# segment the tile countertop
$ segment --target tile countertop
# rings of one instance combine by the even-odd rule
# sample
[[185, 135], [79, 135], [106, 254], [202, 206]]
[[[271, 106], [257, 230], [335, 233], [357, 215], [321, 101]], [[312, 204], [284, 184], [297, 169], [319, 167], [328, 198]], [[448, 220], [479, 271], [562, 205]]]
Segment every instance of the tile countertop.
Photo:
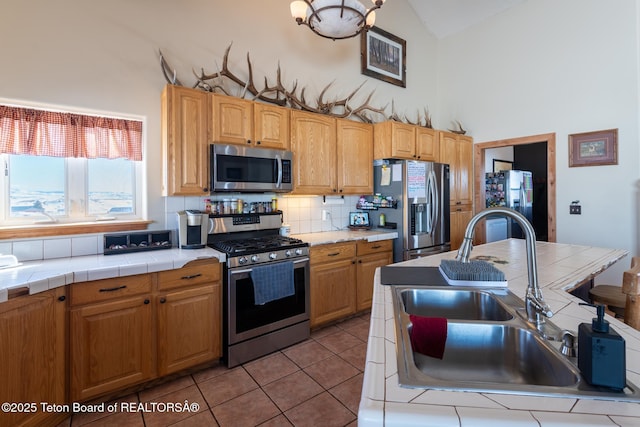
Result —
[[[563, 398], [471, 392], [461, 392], [403, 388], [398, 385], [393, 308], [390, 286], [380, 285], [380, 268], [375, 277], [373, 302], [362, 395], [358, 417], [358, 427], [380, 426], [393, 427], [422, 426], [543, 426], [640, 426], [640, 403], [630, 403], [589, 399]], [[577, 305], [581, 301], [567, 292], [586, 280], [591, 279], [628, 254], [627, 251], [574, 245], [537, 242], [538, 276], [545, 298], [555, 313], [552, 320], [557, 326], [575, 331], [582, 322], [590, 322], [594, 315], [593, 308]], [[470, 258], [481, 256], [487, 257], [506, 274], [510, 290], [523, 299], [528, 281], [524, 240], [510, 239], [474, 247]], [[640, 385], [640, 332], [607, 315], [610, 324], [626, 341], [627, 380]], [[456, 251], [399, 263], [409, 268], [413, 266], [438, 266], [443, 258], [454, 259]]]
[[168, 270], [180, 268], [191, 261], [207, 258], [216, 258], [220, 262], [225, 262], [225, 254], [209, 248], [187, 250], [174, 248], [133, 253], [108, 255], [94, 255], [24, 262], [15, 267], [0, 270], [0, 302], [6, 301], [9, 289], [28, 288], [30, 294], [36, 293], [73, 283]]
[[371, 242], [376, 241], [393, 239], [398, 238], [398, 233], [395, 231], [390, 231], [379, 229], [373, 229], [369, 230], [345, 230], [324, 232], [310, 233], [292, 235], [291, 237], [300, 239], [312, 246], [323, 244], [336, 243], [348, 241], [365, 240]]

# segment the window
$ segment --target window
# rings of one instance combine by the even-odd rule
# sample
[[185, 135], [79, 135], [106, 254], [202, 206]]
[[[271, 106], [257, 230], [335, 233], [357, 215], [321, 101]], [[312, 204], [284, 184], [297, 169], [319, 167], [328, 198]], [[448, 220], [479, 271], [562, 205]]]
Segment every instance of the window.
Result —
[[4, 166], [2, 177], [3, 191], [0, 200], [0, 225], [62, 222], [66, 223], [120, 219], [137, 219], [141, 217], [142, 146], [142, 124], [140, 120], [120, 119], [10, 107], [0, 105], [0, 157]]

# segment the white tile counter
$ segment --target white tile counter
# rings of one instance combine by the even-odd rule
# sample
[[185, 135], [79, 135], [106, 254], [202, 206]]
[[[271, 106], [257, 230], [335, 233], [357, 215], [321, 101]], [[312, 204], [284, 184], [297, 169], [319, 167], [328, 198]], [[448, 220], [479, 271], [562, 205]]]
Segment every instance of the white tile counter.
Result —
[[344, 230], [325, 232], [298, 234], [293, 235], [290, 237], [298, 238], [312, 246], [316, 245], [361, 240], [366, 240], [370, 242], [384, 240], [388, 240], [398, 238], [398, 233], [395, 231], [389, 231], [381, 229], [372, 229], [370, 230]]
[[[632, 403], [600, 400], [471, 392], [459, 392], [404, 388], [398, 386], [394, 320], [391, 287], [380, 284], [380, 269], [376, 275], [364, 380], [358, 419], [358, 427], [381, 426], [391, 427], [428, 426], [537, 426], [640, 426], [640, 403]], [[578, 325], [595, 317], [594, 309], [577, 305], [581, 301], [566, 291], [593, 277], [628, 254], [621, 250], [542, 242], [538, 242], [536, 246], [538, 258], [538, 278], [545, 298], [555, 314], [551, 320], [559, 327], [577, 331]], [[524, 240], [510, 239], [474, 247], [470, 258], [485, 256], [495, 261], [494, 265], [505, 272], [511, 291], [523, 300], [527, 284], [527, 270]], [[612, 328], [622, 335], [626, 342], [627, 380], [640, 385], [640, 332], [607, 315]], [[454, 259], [456, 251], [395, 264], [409, 267], [416, 266], [438, 266], [443, 258]]]
[[212, 258], [220, 262], [226, 261], [225, 254], [209, 248], [201, 249], [166, 249], [124, 254], [106, 255], [94, 255], [24, 262], [17, 266], [0, 270], [0, 302], [6, 301], [9, 289], [27, 288], [30, 294], [36, 293], [73, 283], [168, 270], [180, 268], [189, 262], [199, 259]]

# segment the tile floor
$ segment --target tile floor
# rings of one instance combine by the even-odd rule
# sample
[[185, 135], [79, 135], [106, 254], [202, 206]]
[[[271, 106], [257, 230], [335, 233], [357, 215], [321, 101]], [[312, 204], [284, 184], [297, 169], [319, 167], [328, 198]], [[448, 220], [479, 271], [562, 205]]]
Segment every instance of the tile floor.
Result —
[[355, 427], [364, 371], [370, 314], [367, 313], [312, 332], [310, 339], [280, 351], [231, 369], [220, 365], [129, 395], [115, 402], [121, 407], [128, 402], [143, 408], [166, 408], [166, 403], [198, 403], [198, 412], [174, 412], [161, 410], [83, 413], [76, 413], [57, 427], [135, 426], [158, 427], [162, 426], [191, 427], [207, 426], [235, 427], [268, 426], [281, 427], [344, 426]]

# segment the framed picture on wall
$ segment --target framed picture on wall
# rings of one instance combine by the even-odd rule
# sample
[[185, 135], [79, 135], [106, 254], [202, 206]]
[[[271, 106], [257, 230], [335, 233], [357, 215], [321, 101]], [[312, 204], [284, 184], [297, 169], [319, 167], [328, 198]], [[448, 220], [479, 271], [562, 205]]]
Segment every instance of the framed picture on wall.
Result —
[[403, 87], [406, 87], [406, 41], [375, 26], [366, 31], [361, 32], [361, 70], [362, 74], [382, 80], [389, 83]]
[[569, 135], [569, 167], [605, 165], [615, 165], [618, 163], [617, 154], [617, 137], [618, 129], [603, 130]]
[[513, 162], [504, 160], [493, 159], [493, 172], [498, 172], [508, 170], [512, 170], [513, 166]]

